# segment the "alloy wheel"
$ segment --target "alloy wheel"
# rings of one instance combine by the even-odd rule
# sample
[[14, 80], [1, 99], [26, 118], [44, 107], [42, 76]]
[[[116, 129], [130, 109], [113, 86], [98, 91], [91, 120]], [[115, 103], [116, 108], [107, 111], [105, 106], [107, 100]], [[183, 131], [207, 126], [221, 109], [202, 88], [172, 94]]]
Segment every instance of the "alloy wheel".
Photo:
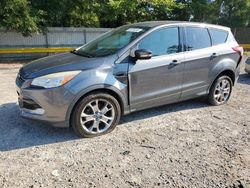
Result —
[[225, 102], [229, 99], [231, 91], [231, 86], [230, 81], [226, 79], [223, 79], [219, 81], [216, 86], [214, 92], [214, 99], [220, 104], [224, 103]]
[[80, 121], [81, 125], [85, 131], [91, 134], [97, 134], [102, 133], [109, 129], [113, 122], [115, 117], [115, 113], [114, 106], [108, 101], [104, 99], [95, 99], [91, 101], [83, 108], [80, 118]]

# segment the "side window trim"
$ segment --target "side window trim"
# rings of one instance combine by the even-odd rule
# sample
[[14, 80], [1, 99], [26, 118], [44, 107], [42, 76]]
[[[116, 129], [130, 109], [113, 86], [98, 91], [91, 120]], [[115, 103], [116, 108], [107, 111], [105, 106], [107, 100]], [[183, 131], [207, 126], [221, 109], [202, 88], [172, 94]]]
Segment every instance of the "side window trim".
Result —
[[207, 30], [210, 40], [210, 47], [214, 46], [213, 45], [213, 42], [211, 34], [209, 29], [207, 28], [205, 29]]
[[182, 26], [178, 26], [179, 40], [179, 45], [178, 52], [176, 53], [184, 52], [184, 38], [183, 27]]

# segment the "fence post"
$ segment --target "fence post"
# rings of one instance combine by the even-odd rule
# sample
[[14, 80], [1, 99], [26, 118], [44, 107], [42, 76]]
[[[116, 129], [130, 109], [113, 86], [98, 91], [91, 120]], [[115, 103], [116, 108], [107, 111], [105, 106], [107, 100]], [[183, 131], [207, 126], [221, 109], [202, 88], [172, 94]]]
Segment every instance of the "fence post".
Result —
[[84, 38], [84, 44], [88, 43], [87, 42], [86, 29], [83, 30]]
[[[49, 48], [48, 37], [48, 31], [46, 31], [45, 36], [46, 48]], [[47, 52], [47, 56], [49, 56], [51, 54]]]

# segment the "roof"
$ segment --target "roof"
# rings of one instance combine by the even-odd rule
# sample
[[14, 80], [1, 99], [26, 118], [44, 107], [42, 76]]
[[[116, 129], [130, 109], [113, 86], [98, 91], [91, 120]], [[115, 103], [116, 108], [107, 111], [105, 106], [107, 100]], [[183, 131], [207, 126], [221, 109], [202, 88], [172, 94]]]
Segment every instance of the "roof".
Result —
[[131, 24], [131, 25], [135, 26], [148, 27], [152, 27], [150, 28], [166, 25], [184, 25], [182, 26], [187, 25], [198, 26], [202, 25], [207, 27], [211, 27], [225, 30], [229, 30], [230, 28], [223, 26], [211, 24], [196, 22], [179, 21], [145, 21], [147, 22], [142, 22]]

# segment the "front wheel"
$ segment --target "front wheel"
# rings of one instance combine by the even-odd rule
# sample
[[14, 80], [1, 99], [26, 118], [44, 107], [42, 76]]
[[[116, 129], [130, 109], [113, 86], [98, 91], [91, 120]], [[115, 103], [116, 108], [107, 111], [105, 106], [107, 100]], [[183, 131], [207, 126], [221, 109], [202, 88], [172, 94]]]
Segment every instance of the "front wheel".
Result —
[[108, 94], [104, 93], [92, 93], [81, 100], [77, 105], [73, 112], [72, 117], [72, 126], [75, 132], [81, 137], [93, 137], [102, 135], [112, 131], [118, 123], [120, 119], [121, 113], [121, 109], [119, 104], [117, 100], [112, 96]]
[[210, 90], [208, 98], [208, 102], [211, 104], [216, 106], [225, 104], [229, 99], [231, 95], [232, 89], [232, 82], [231, 78], [225, 75], [218, 77], [213, 84]]

